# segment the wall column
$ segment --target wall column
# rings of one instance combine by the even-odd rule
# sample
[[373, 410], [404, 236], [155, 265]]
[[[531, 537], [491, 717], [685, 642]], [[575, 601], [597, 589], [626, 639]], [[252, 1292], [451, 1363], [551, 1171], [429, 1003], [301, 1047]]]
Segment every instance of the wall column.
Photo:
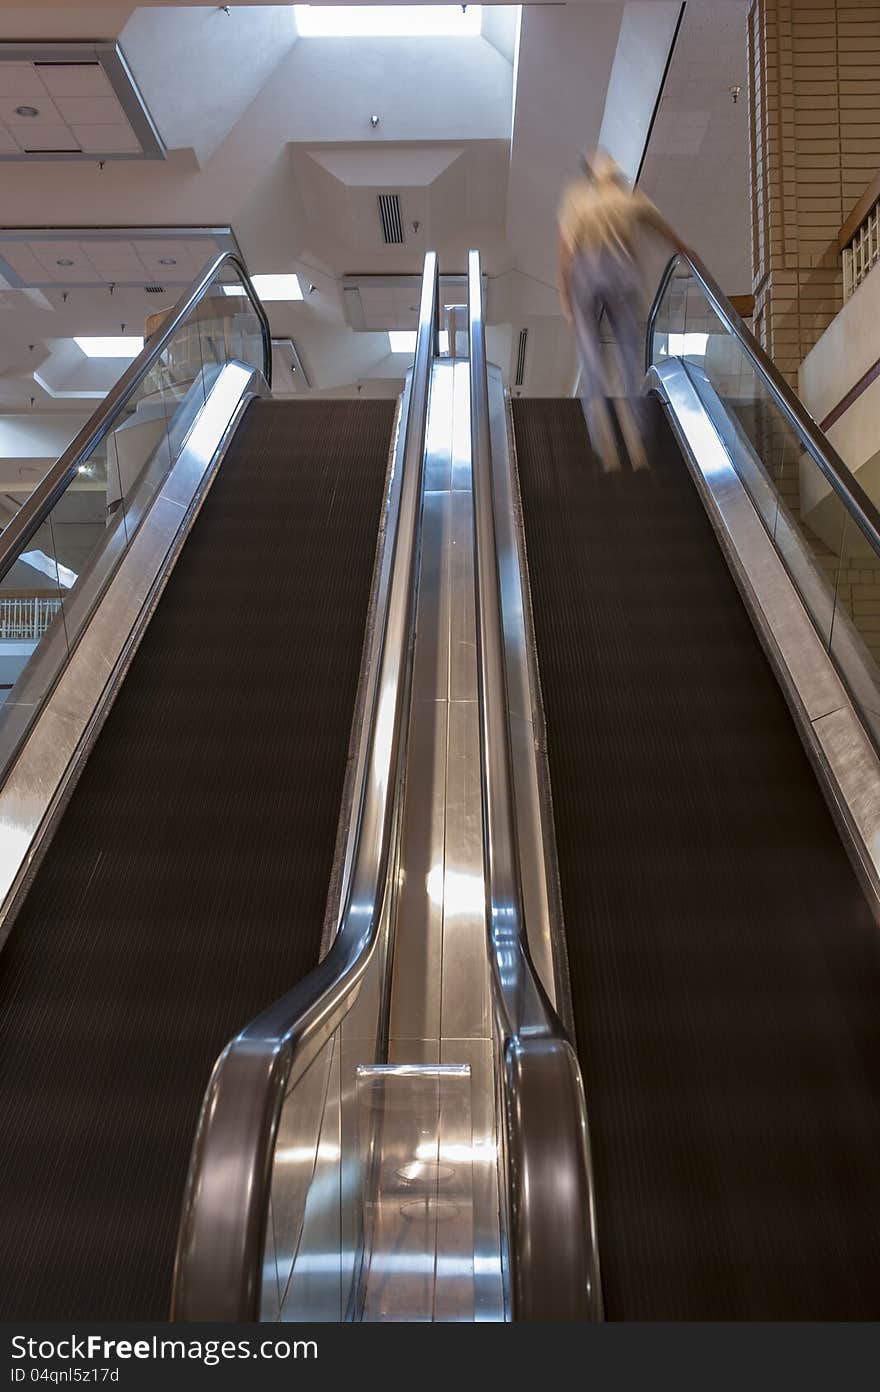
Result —
[[753, 281], [756, 335], [786, 378], [796, 386], [798, 366], [842, 305], [842, 277], [836, 239], [840, 227], [880, 167], [880, 4], [843, 0], [754, 0], [748, 18]]

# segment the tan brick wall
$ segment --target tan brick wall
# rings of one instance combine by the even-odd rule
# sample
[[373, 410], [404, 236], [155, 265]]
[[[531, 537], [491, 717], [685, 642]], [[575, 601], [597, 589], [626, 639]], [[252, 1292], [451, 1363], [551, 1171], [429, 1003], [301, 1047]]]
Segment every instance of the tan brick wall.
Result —
[[753, 279], [756, 334], [781, 371], [795, 386], [798, 366], [843, 304], [840, 261], [836, 240], [839, 228], [880, 167], [880, 3], [859, 3], [855, 0], [753, 0], [748, 27]]

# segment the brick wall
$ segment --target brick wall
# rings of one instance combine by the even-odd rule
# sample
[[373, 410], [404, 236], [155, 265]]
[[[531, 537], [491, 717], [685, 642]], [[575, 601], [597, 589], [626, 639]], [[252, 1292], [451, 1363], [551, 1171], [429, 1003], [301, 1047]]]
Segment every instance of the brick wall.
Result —
[[880, 4], [840, 0], [755, 0], [749, 13], [748, 36], [755, 332], [779, 368], [795, 386], [798, 366], [842, 305], [841, 267], [836, 238], [841, 225], [880, 167]]

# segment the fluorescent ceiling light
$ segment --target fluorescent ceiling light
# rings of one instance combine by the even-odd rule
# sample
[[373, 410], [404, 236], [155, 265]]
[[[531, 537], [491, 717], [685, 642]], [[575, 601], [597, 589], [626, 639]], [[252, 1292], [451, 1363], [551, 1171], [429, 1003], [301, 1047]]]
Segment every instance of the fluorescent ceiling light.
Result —
[[[258, 297], [263, 301], [298, 301], [304, 299], [297, 274], [255, 274], [250, 278]], [[246, 293], [242, 284], [229, 284], [224, 283], [221, 287], [226, 296], [242, 296]]]
[[298, 34], [302, 37], [407, 37], [478, 36], [481, 32], [481, 5], [469, 5], [463, 10], [461, 5], [395, 5], [381, 6], [359, 5], [294, 5], [294, 12]]
[[143, 336], [75, 336], [74, 341], [83, 353], [90, 358], [124, 358], [133, 359], [143, 350], [144, 344]]
[[672, 333], [668, 334], [668, 352], [670, 356], [705, 356], [709, 333], [693, 333]]
[[[407, 353], [414, 354], [416, 345], [417, 331], [413, 330], [406, 330], [402, 331], [387, 331], [391, 353]], [[449, 340], [447, 330], [439, 330], [439, 348], [441, 353], [447, 353]]]

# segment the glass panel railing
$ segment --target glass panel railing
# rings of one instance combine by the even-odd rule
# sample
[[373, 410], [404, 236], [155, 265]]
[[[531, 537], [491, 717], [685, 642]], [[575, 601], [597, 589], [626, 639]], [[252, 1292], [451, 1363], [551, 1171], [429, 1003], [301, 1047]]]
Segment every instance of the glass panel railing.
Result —
[[649, 340], [649, 365], [659, 365], [678, 358], [721, 438], [737, 472], [773, 540], [827, 650], [831, 653], [876, 736], [880, 738], [880, 618], [880, 556], [868, 513], [873, 511], [870, 500], [861, 499], [861, 489], [787, 389], [774, 383], [756, 345], [753, 352], [744, 329], [742, 339], [725, 320], [712, 291], [686, 259], [677, 260], [656, 303]]
[[[236, 361], [265, 372], [268, 327], [237, 261], [226, 256], [216, 262], [168, 315], [81, 433], [16, 514], [0, 538], [0, 775], [4, 776], [28, 726], [60, 674], [116, 568], [184, 444], [225, 363]], [[231, 278], [241, 292], [233, 297], [223, 293]]]

